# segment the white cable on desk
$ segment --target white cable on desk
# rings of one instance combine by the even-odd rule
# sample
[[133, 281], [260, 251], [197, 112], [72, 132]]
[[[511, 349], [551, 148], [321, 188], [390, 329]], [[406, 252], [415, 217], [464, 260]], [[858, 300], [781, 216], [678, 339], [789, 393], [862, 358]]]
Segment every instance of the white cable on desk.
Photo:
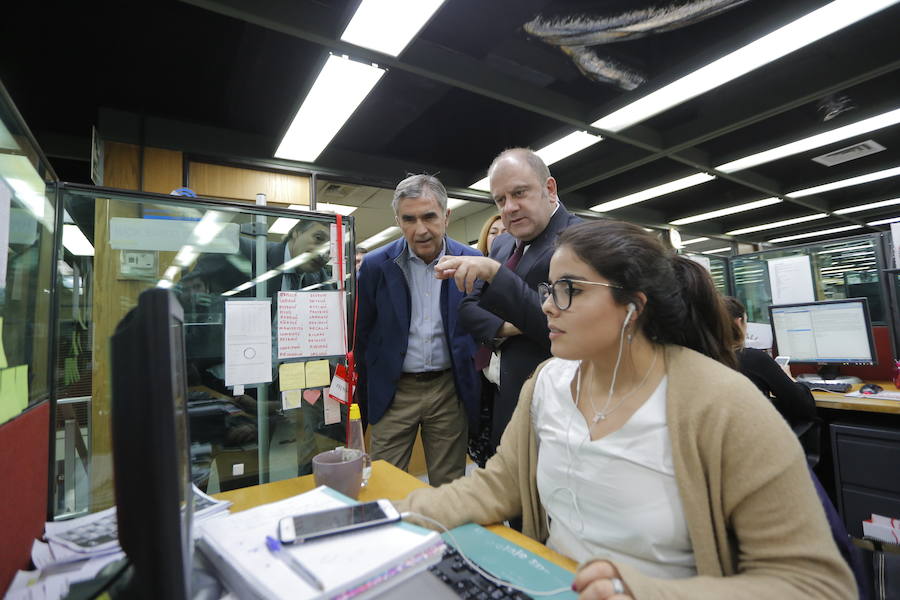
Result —
[[459, 543], [447, 527], [441, 523], [429, 517], [413, 512], [403, 512], [400, 517], [404, 519], [412, 516], [436, 525], [448, 535], [456, 550], [459, 554], [472, 569], [496, 585], [512, 588], [533, 596], [549, 596], [572, 591], [572, 587], [565, 587], [544, 591], [530, 589], [494, 576], [486, 571], [467, 557], [464, 554]]

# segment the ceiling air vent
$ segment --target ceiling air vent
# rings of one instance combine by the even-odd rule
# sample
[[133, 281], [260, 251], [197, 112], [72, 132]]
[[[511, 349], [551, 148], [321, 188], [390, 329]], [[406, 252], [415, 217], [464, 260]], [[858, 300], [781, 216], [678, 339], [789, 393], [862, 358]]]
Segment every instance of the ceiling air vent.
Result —
[[863, 142], [836, 150], [813, 158], [813, 161], [830, 167], [842, 163], [856, 159], [885, 150], [885, 148], [872, 140], [868, 140]]
[[343, 185], [335, 183], [326, 183], [320, 190], [320, 194], [323, 194], [332, 198], [338, 198], [343, 199], [353, 193], [354, 189], [352, 186]]

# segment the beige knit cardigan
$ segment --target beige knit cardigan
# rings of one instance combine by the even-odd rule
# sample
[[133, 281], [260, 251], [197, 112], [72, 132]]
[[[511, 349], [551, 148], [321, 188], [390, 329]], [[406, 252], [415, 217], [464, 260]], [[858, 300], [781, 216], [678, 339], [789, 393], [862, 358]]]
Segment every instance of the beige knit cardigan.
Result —
[[[853, 576], [832, 539], [826, 517], [809, 476], [803, 451], [789, 427], [753, 384], [742, 375], [701, 354], [679, 346], [667, 346], [664, 353], [668, 378], [667, 415], [676, 477], [699, 575], [679, 580], [655, 579], [620, 561], [613, 562], [635, 600], [665, 599], [702, 600], [845, 600], [858, 597]], [[399, 510], [424, 514], [451, 528], [469, 522], [492, 524], [522, 514], [524, 534], [544, 543], [548, 536], [546, 516], [536, 487], [537, 443], [533, 430], [530, 410], [537, 371], [523, 387], [518, 404], [495, 455], [484, 468], [439, 488], [422, 488], [397, 503]]]

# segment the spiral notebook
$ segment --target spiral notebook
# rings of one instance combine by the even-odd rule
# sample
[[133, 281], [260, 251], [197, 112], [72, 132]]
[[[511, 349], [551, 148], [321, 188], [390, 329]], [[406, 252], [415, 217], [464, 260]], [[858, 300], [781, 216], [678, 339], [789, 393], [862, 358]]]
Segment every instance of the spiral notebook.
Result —
[[312, 600], [322, 598], [356, 599], [378, 594], [439, 561], [444, 549], [441, 537], [436, 533], [402, 522], [323, 538], [285, 548], [324, 583], [325, 591], [320, 593], [266, 549], [265, 538], [276, 534], [277, 522], [284, 517], [357, 503], [328, 488], [322, 487], [285, 500], [261, 506], [202, 524], [198, 546], [230, 590], [241, 598]]

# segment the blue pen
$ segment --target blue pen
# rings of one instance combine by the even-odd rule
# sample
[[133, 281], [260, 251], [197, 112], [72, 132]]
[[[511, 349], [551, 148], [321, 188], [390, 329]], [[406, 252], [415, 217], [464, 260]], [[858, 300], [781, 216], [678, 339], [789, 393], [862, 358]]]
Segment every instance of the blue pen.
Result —
[[266, 536], [266, 546], [272, 554], [281, 560], [306, 582], [313, 587], [320, 591], [324, 591], [325, 588], [322, 582], [311, 572], [305, 567], [294, 557], [289, 552], [285, 551], [280, 542], [271, 536]]

